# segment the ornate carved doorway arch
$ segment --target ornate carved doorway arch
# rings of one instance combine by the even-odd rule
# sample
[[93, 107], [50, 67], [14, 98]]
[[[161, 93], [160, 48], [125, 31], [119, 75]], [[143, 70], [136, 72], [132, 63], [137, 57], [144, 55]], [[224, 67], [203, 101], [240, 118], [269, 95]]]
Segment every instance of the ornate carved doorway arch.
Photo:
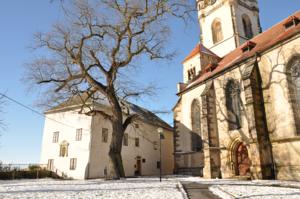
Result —
[[251, 162], [246, 144], [242, 142], [239, 138], [236, 138], [232, 143], [230, 146], [230, 158], [232, 174], [235, 176], [249, 176], [250, 174], [250, 170]]

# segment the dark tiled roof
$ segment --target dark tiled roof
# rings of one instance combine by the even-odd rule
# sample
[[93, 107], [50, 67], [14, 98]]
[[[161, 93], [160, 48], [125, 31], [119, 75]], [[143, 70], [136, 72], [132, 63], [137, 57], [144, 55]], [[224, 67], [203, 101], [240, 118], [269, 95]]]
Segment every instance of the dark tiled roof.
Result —
[[[196, 79], [192, 82], [183, 90], [179, 94], [188, 90], [210, 78], [231, 67], [248, 59], [249, 58], [253, 57], [257, 54], [261, 53], [282, 42], [300, 33], [300, 23], [296, 23], [296, 25], [288, 28], [287, 29], [286, 24], [292, 20], [299, 19], [300, 17], [300, 10], [293, 15], [260, 34], [223, 57], [218, 63], [213, 70], [209, 70], [205, 71]], [[251, 45], [249, 50], [245, 50], [246, 45]]]
[[[171, 131], [174, 129], [168, 124], [152, 112], [144, 108], [131, 103], [127, 101], [123, 101], [122, 103], [124, 107], [129, 108], [131, 114], [137, 114], [139, 117], [139, 119], [147, 123], [161, 127]], [[82, 104], [82, 99], [83, 97], [76, 96], [66, 101], [61, 103], [54, 107], [46, 111], [45, 114], [49, 114], [57, 112], [61, 112], [81, 107], [83, 103]], [[110, 107], [108, 100], [104, 99], [98, 100], [93, 104], [96, 106], [103, 106]], [[90, 99], [89, 101], [85, 103], [91, 105], [92, 107], [92, 103]]]

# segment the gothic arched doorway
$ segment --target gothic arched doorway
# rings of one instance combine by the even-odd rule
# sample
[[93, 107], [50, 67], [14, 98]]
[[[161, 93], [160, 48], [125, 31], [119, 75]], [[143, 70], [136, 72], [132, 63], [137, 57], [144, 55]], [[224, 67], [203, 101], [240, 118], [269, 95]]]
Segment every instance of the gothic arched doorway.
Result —
[[235, 154], [235, 167], [236, 175], [243, 176], [251, 175], [250, 174], [250, 166], [251, 162], [249, 158], [248, 151], [246, 145], [243, 143], [239, 143], [241, 144], [237, 145], [236, 150], [234, 154]]

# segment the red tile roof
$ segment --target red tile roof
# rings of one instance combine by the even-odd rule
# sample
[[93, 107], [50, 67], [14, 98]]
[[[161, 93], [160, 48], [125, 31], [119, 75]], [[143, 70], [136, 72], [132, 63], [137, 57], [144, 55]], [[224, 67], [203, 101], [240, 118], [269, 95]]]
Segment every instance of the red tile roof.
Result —
[[[295, 35], [300, 33], [300, 22], [294, 26], [287, 28], [284, 26], [289, 19], [300, 18], [300, 10], [293, 15], [272, 27], [264, 32], [258, 35], [245, 44], [237, 48], [228, 54], [223, 57], [214, 70], [209, 70], [205, 71], [196, 79], [192, 82], [183, 90], [179, 94], [184, 92], [200, 84], [206, 80], [239, 63], [247, 59], [255, 56], [255, 55], [263, 52], [277, 44], [278, 44], [294, 36]], [[248, 44], [255, 44], [251, 50], [243, 52], [243, 48]]]
[[203, 53], [214, 56], [218, 58], [220, 58], [217, 55], [201, 44], [197, 44], [197, 45], [189, 54], [184, 60], [183, 63], [187, 61], [197, 55], [201, 53]]

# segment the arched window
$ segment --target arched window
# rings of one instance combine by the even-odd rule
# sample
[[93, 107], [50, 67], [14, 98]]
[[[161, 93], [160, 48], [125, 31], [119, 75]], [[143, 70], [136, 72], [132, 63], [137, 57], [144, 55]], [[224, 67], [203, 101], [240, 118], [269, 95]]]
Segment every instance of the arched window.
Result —
[[59, 156], [62, 157], [67, 157], [68, 155], [68, 149], [69, 143], [68, 143], [65, 141], [63, 141], [60, 145], [60, 149]]
[[192, 143], [191, 147], [192, 151], [200, 151], [202, 148], [202, 140], [200, 134], [201, 136], [201, 120], [200, 105], [198, 100], [194, 100], [192, 103], [191, 108], [191, 122], [192, 126], [191, 139], [191, 143]]
[[245, 36], [246, 37], [249, 39], [253, 38], [253, 34], [252, 25], [251, 21], [248, 15], [244, 14], [242, 17], [243, 26], [244, 30]]
[[287, 77], [288, 81], [290, 98], [292, 105], [294, 116], [297, 133], [299, 136], [300, 132], [300, 56], [299, 56], [292, 58], [290, 62], [288, 63], [287, 68]]
[[241, 112], [240, 93], [240, 89], [239, 84], [237, 81], [233, 80], [229, 80], [226, 85], [225, 91], [226, 97], [227, 118], [228, 122], [229, 130], [233, 130], [240, 129], [241, 127]]
[[221, 23], [217, 18], [212, 24], [212, 30], [213, 42], [214, 44], [223, 40], [222, 24]]

